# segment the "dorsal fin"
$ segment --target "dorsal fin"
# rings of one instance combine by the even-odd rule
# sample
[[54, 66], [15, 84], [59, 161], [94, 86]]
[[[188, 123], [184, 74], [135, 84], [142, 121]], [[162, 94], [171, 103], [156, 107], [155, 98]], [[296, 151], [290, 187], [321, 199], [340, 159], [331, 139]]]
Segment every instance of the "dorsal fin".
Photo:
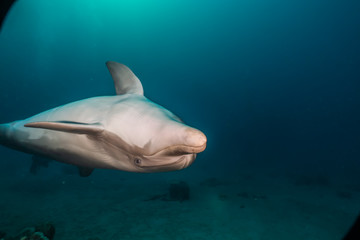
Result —
[[97, 123], [92, 124], [86, 123], [75, 122], [65, 121], [45, 121], [41, 122], [36, 122], [28, 123], [24, 125], [26, 127], [39, 128], [52, 130], [65, 132], [79, 134], [85, 134], [94, 135], [101, 134], [104, 130], [103, 126], [101, 124]]
[[107, 61], [106, 64], [111, 75], [113, 79], [117, 95], [126, 94], [134, 94], [143, 95], [143, 88], [141, 82], [129, 68], [123, 64], [112, 61]]

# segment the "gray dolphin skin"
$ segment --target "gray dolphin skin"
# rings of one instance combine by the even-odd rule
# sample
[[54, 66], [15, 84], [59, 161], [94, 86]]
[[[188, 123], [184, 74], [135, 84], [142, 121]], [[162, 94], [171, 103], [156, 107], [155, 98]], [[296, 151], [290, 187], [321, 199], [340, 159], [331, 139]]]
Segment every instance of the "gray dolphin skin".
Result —
[[91, 170], [95, 168], [115, 169], [133, 172], [158, 172], [178, 170], [188, 167], [196, 158], [196, 154], [205, 150], [207, 140], [205, 135], [200, 131], [186, 125], [176, 116], [168, 110], [144, 97], [142, 83], [126, 65], [110, 61], [106, 63], [114, 82], [117, 95], [97, 97], [81, 100], [48, 110], [26, 119], [0, 125], [0, 143], [6, 146], [17, 150], [50, 158], [62, 162], [78, 166], [83, 169]]

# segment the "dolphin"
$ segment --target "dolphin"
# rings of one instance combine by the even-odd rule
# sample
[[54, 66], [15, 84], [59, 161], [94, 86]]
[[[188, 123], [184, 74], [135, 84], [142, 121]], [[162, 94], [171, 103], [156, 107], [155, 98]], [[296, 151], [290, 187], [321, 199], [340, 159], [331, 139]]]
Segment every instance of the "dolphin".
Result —
[[48, 110], [26, 119], [3, 124], [0, 124], [0, 143], [11, 148], [28, 153], [42, 156], [79, 167], [84, 176], [89, 175], [94, 168], [114, 169], [132, 172], [160, 172], [178, 170], [188, 167], [195, 159], [197, 154], [205, 150], [207, 141], [206, 136], [200, 131], [185, 124], [181, 119], [165, 108], [153, 102], [144, 96], [141, 82], [128, 67], [120, 63], [109, 61], [106, 64], [114, 81], [117, 95], [96, 97], [86, 99], [74, 102]]

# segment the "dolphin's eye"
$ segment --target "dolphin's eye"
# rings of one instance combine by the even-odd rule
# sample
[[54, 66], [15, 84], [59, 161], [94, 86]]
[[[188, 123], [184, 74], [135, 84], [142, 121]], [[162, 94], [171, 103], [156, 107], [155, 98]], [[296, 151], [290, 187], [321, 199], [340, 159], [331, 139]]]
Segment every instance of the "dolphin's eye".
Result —
[[137, 165], [141, 165], [141, 161], [142, 162], [140, 158], [136, 157], [134, 160], [134, 163]]

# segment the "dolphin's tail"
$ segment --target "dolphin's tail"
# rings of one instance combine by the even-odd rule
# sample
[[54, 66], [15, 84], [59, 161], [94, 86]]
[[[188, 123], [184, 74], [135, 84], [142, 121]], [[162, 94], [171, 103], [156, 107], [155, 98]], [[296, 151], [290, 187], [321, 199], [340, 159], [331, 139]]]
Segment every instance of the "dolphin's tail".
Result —
[[5, 143], [7, 140], [7, 134], [9, 126], [9, 124], [0, 124], [0, 144], [5, 144]]

